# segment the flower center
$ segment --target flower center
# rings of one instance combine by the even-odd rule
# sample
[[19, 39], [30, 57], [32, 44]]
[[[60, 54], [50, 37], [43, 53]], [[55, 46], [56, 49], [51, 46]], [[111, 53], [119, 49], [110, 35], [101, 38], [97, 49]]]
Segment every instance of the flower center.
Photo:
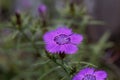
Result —
[[60, 45], [66, 44], [70, 42], [70, 40], [69, 36], [64, 34], [59, 34], [61, 35], [56, 36], [54, 39], [55, 42]]
[[81, 80], [96, 80], [96, 77], [94, 75], [89, 74], [85, 75], [85, 77]]

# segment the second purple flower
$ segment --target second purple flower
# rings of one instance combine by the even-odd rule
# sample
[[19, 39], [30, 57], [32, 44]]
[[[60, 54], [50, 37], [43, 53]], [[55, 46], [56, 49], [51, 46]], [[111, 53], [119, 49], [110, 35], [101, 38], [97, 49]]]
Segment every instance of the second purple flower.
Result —
[[79, 34], [75, 33], [73, 33], [71, 29], [70, 29], [65, 26], [61, 26], [63, 27], [60, 27], [54, 30], [48, 32], [44, 34], [43, 38], [45, 43], [46, 43], [46, 47], [45, 47], [48, 52], [53, 53], [59, 53], [72, 54], [76, 53], [78, 49], [77, 45], [81, 43], [83, 39], [83, 36]]
[[93, 68], [85, 68], [81, 70], [73, 77], [73, 79], [71, 80], [106, 80], [107, 76], [107, 75], [106, 71], [102, 70], [96, 70]]

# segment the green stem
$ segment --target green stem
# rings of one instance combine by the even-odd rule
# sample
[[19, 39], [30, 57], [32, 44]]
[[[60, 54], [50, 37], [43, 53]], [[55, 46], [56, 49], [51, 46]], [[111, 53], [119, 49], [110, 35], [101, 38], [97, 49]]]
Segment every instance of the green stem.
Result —
[[56, 64], [59, 66], [65, 71], [67, 75], [69, 80], [71, 80], [71, 76], [70, 73], [67, 68], [64, 64], [65, 64], [63, 60], [62, 59], [61, 63], [57, 62], [55, 56], [53, 59], [53, 56], [49, 55], [49, 53], [45, 51], [46, 52], [46, 56]]
[[65, 67], [63, 62], [62, 61], [63, 64], [58, 63], [56, 60], [52, 59], [51, 59], [53, 62], [60, 66], [61, 66], [61, 68], [65, 71], [68, 76], [69, 79], [71, 80], [70, 77], [70, 75], [66, 67], [66, 65]]

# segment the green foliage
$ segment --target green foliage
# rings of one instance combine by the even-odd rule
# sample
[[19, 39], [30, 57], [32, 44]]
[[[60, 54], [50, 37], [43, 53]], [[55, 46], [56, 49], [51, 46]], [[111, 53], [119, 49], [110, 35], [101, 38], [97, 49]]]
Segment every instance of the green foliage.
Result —
[[[85, 67], [92, 67], [106, 69], [110, 76], [109, 80], [118, 80], [111, 70], [110, 65], [105, 63], [103, 62], [105, 61], [101, 61], [105, 53], [105, 49], [106, 49], [112, 46], [112, 43], [111, 43], [107, 41], [109, 37], [110, 34], [107, 32], [104, 34], [98, 42], [93, 44], [93, 43], [88, 44], [88, 40], [85, 32], [88, 25], [95, 24], [105, 24], [102, 22], [93, 20], [90, 16], [86, 14], [86, 10], [83, 4], [81, 4], [81, 8], [75, 7], [75, 14], [71, 14], [70, 12], [71, 12], [68, 4], [65, 9], [58, 12], [62, 12], [56, 15], [60, 15], [56, 18], [54, 17], [52, 12], [52, 18], [49, 14], [48, 20], [46, 21], [47, 25], [43, 26], [43, 23], [40, 17], [32, 17], [31, 15], [20, 13], [21, 17], [21, 25], [17, 24], [17, 20], [15, 15], [12, 16], [10, 21], [8, 22], [1, 22], [0, 25], [0, 30], [7, 29], [9, 29], [10, 32], [6, 35], [3, 34], [5, 33], [1, 33], [0, 46], [0, 80], [71, 80], [68, 78], [71, 77], [81, 69]], [[76, 54], [72, 55], [67, 55], [63, 60], [62, 62], [58, 56], [59, 55], [47, 55], [46, 57], [46, 53], [44, 48], [44, 44], [42, 38], [42, 37], [45, 32], [45, 30], [48, 30], [55, 29], [58, 24], [62, 24], [66, 25], [74, 30], [75, 32], [80, 33], [84, 35], [84, 39], [83, 43], [79, 46], [79, 50]], [[68, 73], [69, 71], [71, 75], [68, 77], [67, 71]], [[48, 7], [49, 9], [49, 4]]]

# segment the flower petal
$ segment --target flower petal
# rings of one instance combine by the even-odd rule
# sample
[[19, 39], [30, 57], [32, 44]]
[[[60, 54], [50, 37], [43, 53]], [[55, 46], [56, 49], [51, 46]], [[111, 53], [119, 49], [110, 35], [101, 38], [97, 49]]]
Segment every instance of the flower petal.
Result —
[[59, 27], [55, 30], [56, 34], [59, 34], [57, 35], [62, 34], [68, 35], [72, 34], [72, 30], [64, 26], [65, 27]]
[[86, 74], [93, 74], [95, 69], [93, 68], [86, 68], [81, 70], [73, 77], [73, 79], [71, 80], [83, 80], [83, 78], [84, 78]]
[[93, 74], [95, 70], [94, 68], [87, 68], [80, 70], [80, 74], [83, 75], [89, 74]]
[[59, 51], [60, 46], [56, 44], [50, 44], [46, 45], [46, 50], [51, 53], [58, 53]]
[[72, 34], [70, 37], [72, 43], [76, 44], [80, 44], [83, 39], [83, 36], [79, 34]]
[[45, 43], [47, 44], [56, 43], [54, 41], [54, 37], [58, 35], [57, 34], [56, 35], [54, 31], [50, 31], [50, 32], [45, 33], [43, 37]]
[[84, 78], [78, 74], [77, 74], [71, 79], [74, 80], [82, 80]]
[[107, 78], [107, 73], [106, 72], [101, 70], [102, 71], [96, 71], [94, 74], [98, 80], [101, 79]]
[[76, 53], [78, 49], [76, 45], [70, 44], [66, 44], [61, 48], [65, 50], [63, 51], [67, 54], [72, 54]]

